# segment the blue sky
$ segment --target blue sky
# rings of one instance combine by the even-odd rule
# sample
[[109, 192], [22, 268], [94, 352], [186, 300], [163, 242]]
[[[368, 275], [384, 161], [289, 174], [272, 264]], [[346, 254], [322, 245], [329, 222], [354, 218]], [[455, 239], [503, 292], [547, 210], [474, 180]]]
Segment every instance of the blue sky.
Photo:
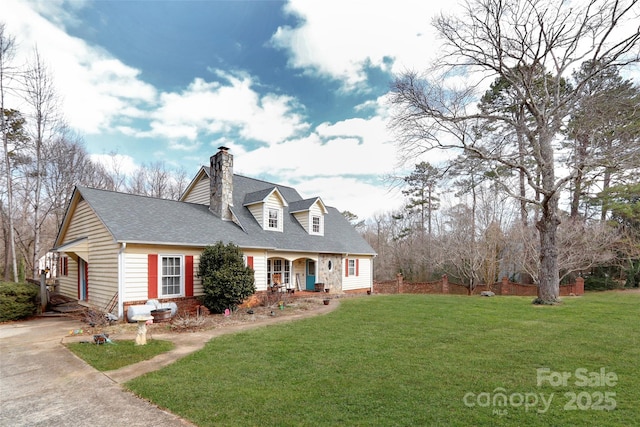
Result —
[[[142, 163], [163, 162], [170, 168], [182, 167], [191, 175], [214, 154], [219, 145], [231, 147], [235, 172], [296, 187], [305, 197], [320, 196], [329, 205], [354, 212], [363, 219], [401, 205], [401, 196], [384, 181], [384, 176], [398, 172], [393, 138], [387, 127], [387, 108], [384, 99], [395, 71], [425, 67], [434, 48], [430, 19], [438, 9], [425, 2], [320, 1], [129, 1], [3, 0], [1, 18], [19, 43], [18, 64], [27, 62], [35, 45], [52, 71], [66, 121], [84, 140], [88, 150], [96, 160], [103, 160], [111, 153], [117, 153], [121, 166], [130, 171]], [[415, 13], [405, 13], [409, 3]]]
[[[385, 175], [407, 175], [414, 165], [399, 167], [393, 136], [388, 128], [389, 105], [384, 101], [395, 72], [427, 69], [439, 48], [430, 20], [446, 6], [446, 13], [455, 13], [457, 2], [438, 2], [415, 0], [170, 1], [2, 0], [0, 19], [20, 45], [15, 64], [24, 64], [31, 58], [35, 45], [51, 70], [67, 124], [82, 137], [94, 159], [109, 164], [109, 153], [116, 153], [122, 169], [131, 172], [141, 164], [164, 162], [168, 168], [184, 168], [191, 177], [222, 144], [232, 149], [236, 173], [295, 187], [305, 197], [320, 196], [328, 205], [355, 213], [362, 219], [403, 206], [400, 190], [390, 188]], [[446, 153], [436, 150], [417, 160], [435, 163], [442, 161]], [[19, 99], [8, 100], [10, 108], [24, 108]]]

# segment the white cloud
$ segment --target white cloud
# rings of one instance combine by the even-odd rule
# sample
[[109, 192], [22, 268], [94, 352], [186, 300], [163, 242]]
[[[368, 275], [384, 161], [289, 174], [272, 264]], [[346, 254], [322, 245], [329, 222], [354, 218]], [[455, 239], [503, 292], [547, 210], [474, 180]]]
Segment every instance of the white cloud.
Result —
[[377, 213], [388, 212], [403, 206], [403, 195], [396, 189], [390, 189], [384, 185], [370, 183], [351, 177], [335, 176], [309, 179], [296, 184], [295, 188], [304, 197], [311, 197], [320, 196], [324, 203], [337, 209], [341, 212], [347, 210], [357, 215], [361, 220], [371, 218]]
[[185, 143], [177, 141], [170, 141], [168, 147], [168, 148], [172, 150], [176, 150], [186, 152], [194, 152], [198, 150], [201, 146], [202, 144], [198, 142], [195, 143], [191, 142]]
[[307, 136], [250, 151], [231, 145], [231, 151], [235, 156], [234, 166], [237, 173], [249, 176], [276, 175], [279, 183], [293, 186], [305, 197], [320, 196], [324, 202], [342, 211], [348, 210], [356, 214], [362, 219], [368, 218], [379, 212], [394, 209], [402, 204], [402, 196], [399, 191], [390, 189], [388, 183], [382, 182], [381, 177], [389, 175], [395, 167], [396, 153], [392, 138], [383, 119], [377, 116], [369, 119], [354, 118], [334, 123], [323, 123]]
[[253, 89], [254, 82], [248, 75], [241, 73], [231, 74], [219, 70], [215, 73], [223, 82], [208, 82], [201, 78], [197, 78], [182, 92], [161, 93], [160, 105], [156, 111], [152, 113], [152, 130], [141, 134], [141, 136], [179, 137], [196, 140], [199, 131], [211, 133], [236, 132], [243, 138], [273, 144], [292, 137], [308, 128], [301, 115], [295, 112], [300, 107], [292, 97], [284, 95], [268, 94], [262, 96]]
[[317, 127], [314, 132], [303, 138], [287, 140], [281, 143], [257, 149], [240, 155], [242, 168], [255, 174], [275, 173], [289, 180], [303, 177], [373, 175], [383, 174], [393, 169], [395, 154], [392, 138], [387, 129], [385, 121], [378, 117], [367, 119], [349, 119], [334, 124], [324, 123]]
[[[19, 47], [17, 54], [15, 65], [19, 66], [27, 63], [32, 59], [33, 48], [37, 46], [40, 56], [48, 67], [54, 80], [56, 90], [64, 105], [64, 115], [69, 125], [81, 132], [89, 134], [97, 133], [110, 127], [116, 119], [131, 111], [135, 111], [133, 105], [153, 102], [156, 95], [155, 88], [139, 79], [140, 71], [124, 64], [101, 49], [90, 45], [80, 39], [68, 35], [61, 26], [65, 22], [69, 22], [71, 15], [66, 8], [71, 4], [80, 8], [81, 2], [66, 2], [62, 1], [25, 3], [17, 0], [3, 0], [2, 18], [6, 23], [8, 33], [15, 36]], [[57, 16], [58, 27], [36, 12], [36, 8], [48, 17]], [[20, 100], [14, 99], [9, 101], [14, 102], [17, 108], [21, 107]]]
[[[397, 0], [393, 2], [351, 1], [335, 1], [313, 2], [302, 0], [290, 0], [284, 10], [302, 20], [298, 27], [280, 27], [272, 38], [273, 45], [290, 53], [289, 66], [300, 68], [309, 73], [342, 80], [346, 89], [361, 88], [366, 79], [366, 67], [370, 66], [398, 73], [406, 68], [425, 69], [437, 48], [431, 20], [439, 10], [429, 1]], [[455, 4], [449, 3], [445, 6], [450, 10]]]
[[139, 167], [131, 156], [113, 153], [114, 154], [91, 154], [90, 157], [93, 162], [100, 164], [105, 167], [106, 171], [112, 174], [125, 175], [133, 175]]

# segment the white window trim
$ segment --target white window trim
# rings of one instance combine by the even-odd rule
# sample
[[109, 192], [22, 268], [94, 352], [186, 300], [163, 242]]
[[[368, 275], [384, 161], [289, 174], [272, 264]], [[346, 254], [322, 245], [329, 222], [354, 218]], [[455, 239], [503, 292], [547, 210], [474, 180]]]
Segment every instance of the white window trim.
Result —
[[[290, 286], [292, 278], [293, 272], [293, 267], [290, 261], [284, 258], [275, 257], [267, 259], [267, 285], [271, 287], [272, 283], [274, 274], [280, 274], [281, 283], [279, 284]], [[281, 261], [281, 269], [275, 271], [275, 261]]]
[[[266, 228], [270, 230], [280, 230], [279, 226], [281, 221], [281, 210], [277, 208], [275, 208], [267, 207], [266, 211]], [[271, 226], [271, 215], [272, 211], [276, 213], [276, 223], [275, 227]]]
[[[168, 298], [185, 297], [185, 260], [184, 255], [174, 254], [158, 254], [158, 298]], [[164, 258], [180, 258], [180, 290], [178, 294], [163, 294], [163, 279], [164, 275], [162, 262]]]
[[357, 260], [349, 258], [351, 259], [348, 259], [348, 275], [349, 277], [353, 277], [356, 276], [356, 261]]
[[[315, 235], [323, 235], [323, 227], [324, 219], [322, 215], [310, 215], [310, 234]], [[318, 231], [314, 231], [314, 225], [313, 221], [315, 217], [316, 218], [318, 219]]]

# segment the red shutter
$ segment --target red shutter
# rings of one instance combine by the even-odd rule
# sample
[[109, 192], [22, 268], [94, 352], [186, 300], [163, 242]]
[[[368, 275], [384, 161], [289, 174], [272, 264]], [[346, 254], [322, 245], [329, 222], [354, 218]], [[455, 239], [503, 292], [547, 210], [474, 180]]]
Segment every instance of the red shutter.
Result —
[[63, 274], [64, 276], [68, 276], [68, 256], [64, 256], [66, 257], [63, 257], [64, 268], [64, 272]]
[[254, 257], [252, 256], [247, 256], [247, 266], [251, 268], [252, 270], [254, 267]]
[[148, 299], [153, 299], [158, 297], [158, 254], [148, 254]]
[[86, 285], [85, 292], [85, 297], [88, 302], [89, 298], [89, 286], [88, 267], [88, 262], [86, 262], [84, 263], [85, 273], [85, 287]]
[[358, 276], [359, 276], [359, 259], [356, 259], [355, 262], [355, 275]]
[[185, 256], [185, 296], [189, 297], [193, 296], [194, 292], [194, 283], [193, 258], [192, 254]]
[[349, 259], [345, 259], [345, 277], [348, 277], [349, 275]]

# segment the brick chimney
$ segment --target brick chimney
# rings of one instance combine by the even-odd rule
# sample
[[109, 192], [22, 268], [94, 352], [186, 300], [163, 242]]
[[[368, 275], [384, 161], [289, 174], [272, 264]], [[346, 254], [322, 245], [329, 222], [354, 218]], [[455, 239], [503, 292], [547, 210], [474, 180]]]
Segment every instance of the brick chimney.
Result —
[[210, 211], [224, 220], [232, 220], [232, 216], [229, 208], [233, 206], [233, 157], [229, 152], [227, 147], [221, 146], [216, 154], [210, 158]]

